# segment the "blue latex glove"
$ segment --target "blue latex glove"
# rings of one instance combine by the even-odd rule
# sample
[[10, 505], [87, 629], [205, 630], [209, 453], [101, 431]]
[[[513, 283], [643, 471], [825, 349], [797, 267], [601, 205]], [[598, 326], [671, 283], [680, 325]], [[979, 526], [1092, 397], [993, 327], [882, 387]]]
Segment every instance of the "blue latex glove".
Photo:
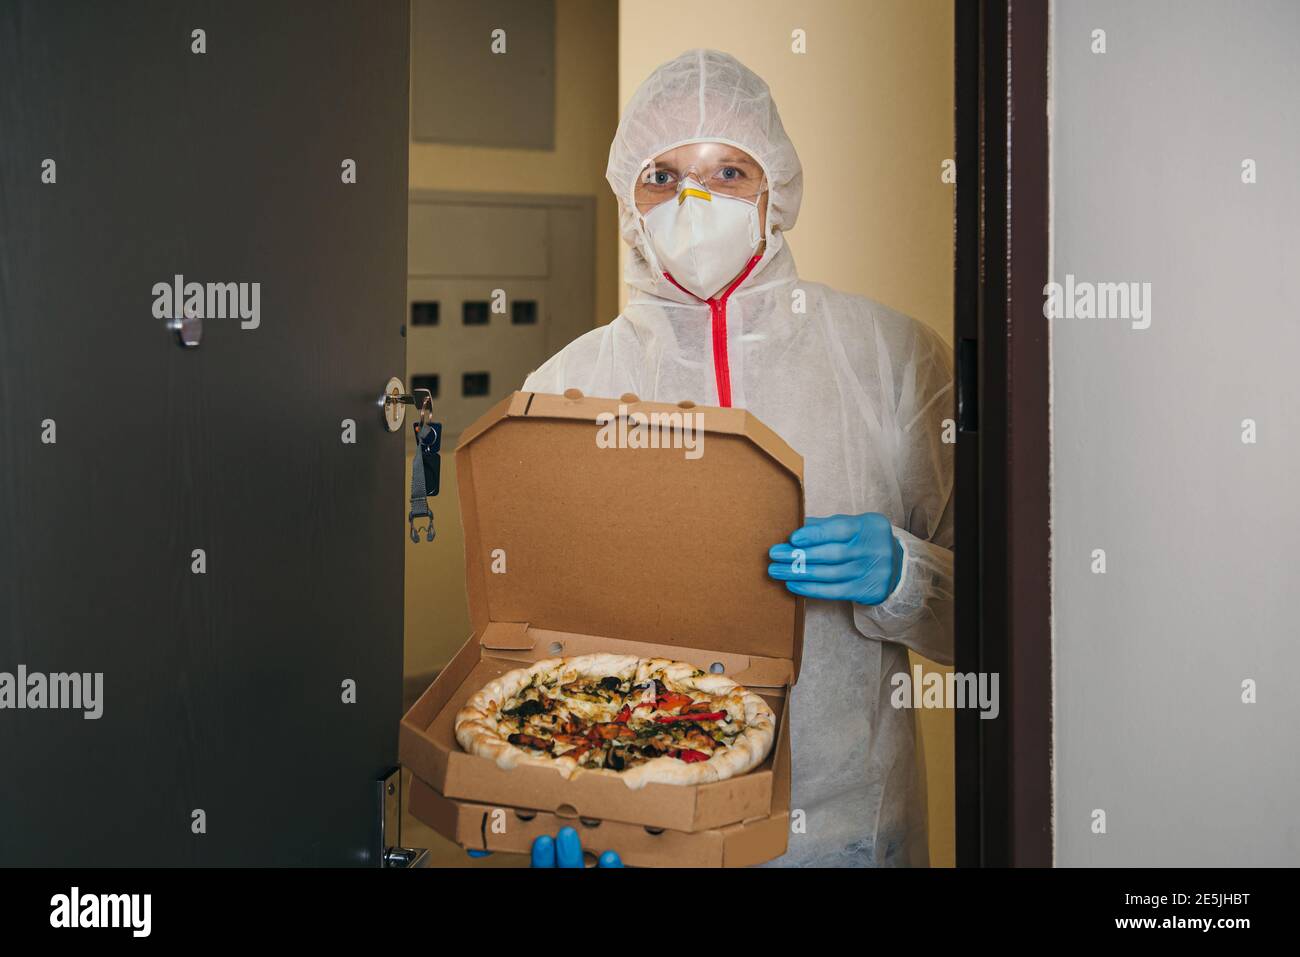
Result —
[[[576, 831], [569, 826], [561, 829], [555, 839], [546, 834], [534, 839], [531, 850], [531, 868], [584, 868], [584, 862], [580, 839]], [[610, 850], [603, 853], [598, 860], [597, 866], [603, 868], [623, 868], [622, 860], [616, 852]], [[472, 849], [467, 851], [469, 857], [477, 859], [489, 856], [493, 852]]]
[[[560, 830], [553, 840], [548, 834], [537, 837], [532, 844], [531, 853], [531, 867], [536, 868], [573, 868], [580, 869], [584, 867], [583, 853], [578, 833], [571, 827], [565, 827]], [[609, 849], [599, 857], [597, 866], [601, 868], [622, 868], [623, 864], [618, 854]]]
[[[869, 512], [857, 515], [836, 515], [825, 517], [808, 517], [806, 524], [791, 535], [788, 543], [775, 544], [769, 551], [769, 577], [785, 583], [790, 592], [807, 597], [828, 600], [846, 600], [869, 605], [881, 604], [894, 591], [901, 577], [904, 555], [902, 545], [894, 535], [890, 521], [880, 513]], [[797, 564], [798, 553], [802, 553], [802, 560]]]

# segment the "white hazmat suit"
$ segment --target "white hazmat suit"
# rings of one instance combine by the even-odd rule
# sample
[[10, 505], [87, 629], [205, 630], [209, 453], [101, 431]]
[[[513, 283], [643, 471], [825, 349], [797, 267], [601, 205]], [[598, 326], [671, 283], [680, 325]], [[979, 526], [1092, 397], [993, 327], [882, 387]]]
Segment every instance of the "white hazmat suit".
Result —
[[[943, 340], [924, 325], [872, 301], [800, 280], [783, 234], [795, 224], [802, 193], [802, 169], [765, 82], [736, 60], [718, 51], [694, 50], [659, 67], [631, 97], [610, 150], [607, 178], [618, 199], [622, 235], [631, 248], [625, 274], [631, 292], [625, 313], [575, 340], [526, 379], [525, 390], [554, 393], [577, 387], [587, 395], [614, 397], [630, 392], [645, 400], [719, 405], [729, 390], [731, 405], [748, 408], [804, 457], [807, 515], [884, 513], [907, 555], [896, 590], [879, 606], [807, 599], [802, 671], [792, 694], [792, 807], [806, 816], [777, 865], [880, 866], [926, 863], [925, 789], [917, 762], [914, 714], [890, 705], [892, 676], [909, 672], [908, 647], [943, 664], [952, 662], [952, 445], [942, 442], [943, 421], [953, 415], [951, 356]], [[764, 255], [719, 309], [694, 298], [663, 277], [633, 198], [636, 179], [647, 161], [680, 144], [716, 141], [742, 148], [763, 166], [769, 188]]]

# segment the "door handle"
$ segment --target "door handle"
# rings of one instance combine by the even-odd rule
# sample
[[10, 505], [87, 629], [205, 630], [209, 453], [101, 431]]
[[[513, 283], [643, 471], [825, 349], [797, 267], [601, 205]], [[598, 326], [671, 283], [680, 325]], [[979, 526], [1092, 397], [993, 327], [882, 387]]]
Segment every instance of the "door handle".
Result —
[[421, 430], [432, 418], [433, 412], [431, 391], [427, 389], [415, 389], [413, 394], [406, 393], [400, 378], [394, 377], [389, 380], [378, 402], [387, 429], [391, 432], [398, 432], [403, 427], [406, 405], [419, 406]]
[[177, 333], [181, 345], [186, 348], [194, 348], [200, 345], [203, 332], [203, 319], [195, 315], [193, 309], [187, 310], [183, 309], [180, 317], [168, 319], [166, 323], [166, 328], [171, 331]]

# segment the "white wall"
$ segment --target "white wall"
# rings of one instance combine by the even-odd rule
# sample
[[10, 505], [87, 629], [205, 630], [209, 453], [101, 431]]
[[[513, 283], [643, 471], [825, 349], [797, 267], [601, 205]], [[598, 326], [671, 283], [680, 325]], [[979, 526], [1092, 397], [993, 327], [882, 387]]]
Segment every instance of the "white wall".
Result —
[[[1297, 623], [1296, 541], [1300, 538], [1300, 391], [1295, 382], [1300, 346], [1296, 285], [1300, 270], [1300, 54], [1300, 6], [1293, 2], [1070, 2], [1053, 5], [1053, 278], [1152, 283], [1151, 325], [1143, 331], [1120, 319], [1056, 319], [1052, 325], [1056, 848], [1058, 865], [1275, 865], [1300, 863], [1300, 627]], [[1258, 163], [1258, 183], [1243, 184], [1241, 163], [1249, 157]], [[1242, 704], [1242, 681], [1258, 682], [1258, 704]], [[1107, 53], [1090, 52], [1092, 30], [1105, 29]], [[1257, 422], [1258, 443], [1243, 444], [1243, 421]], [[1106, 574], [1093, 574], [1093, 549], [1105, 549]], [[1106, 834], [1091, 832], [1095, 809], [1106, 812]]]

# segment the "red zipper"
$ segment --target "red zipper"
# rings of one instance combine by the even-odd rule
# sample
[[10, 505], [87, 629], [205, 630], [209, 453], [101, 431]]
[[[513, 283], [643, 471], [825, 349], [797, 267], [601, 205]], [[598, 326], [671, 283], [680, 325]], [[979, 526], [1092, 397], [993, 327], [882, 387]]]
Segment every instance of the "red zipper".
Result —
[[727, 325], [726, 307], [729, 297], [734, 289], [743, 282], [761, 258], [762, 253], [757, 253], [749, 261], [745, 268], [720, 296], [712, 299], [702, 300], [682, 287], [668, 272], [663, 275], [677, 288], [698, 301], [707, 302], [710, 308], [712, 320], [712, 348], [719, 407], [731, 407], [731, 385], [728, 354]]

